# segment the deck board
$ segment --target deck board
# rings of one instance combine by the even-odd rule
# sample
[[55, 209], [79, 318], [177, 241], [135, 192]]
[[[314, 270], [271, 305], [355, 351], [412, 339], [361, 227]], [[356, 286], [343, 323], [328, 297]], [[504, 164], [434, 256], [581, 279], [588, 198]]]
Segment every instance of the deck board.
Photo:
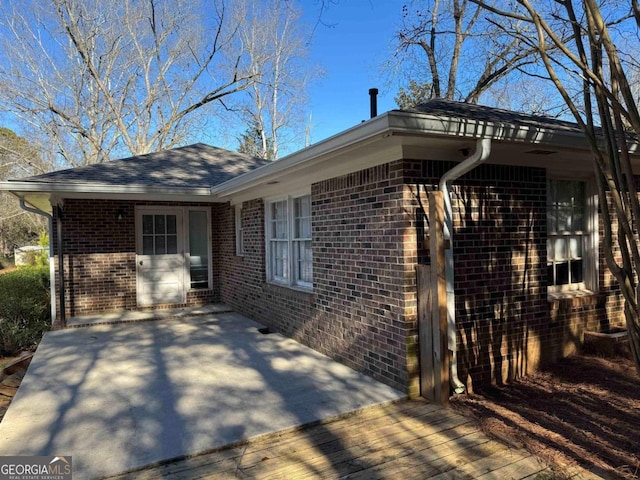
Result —
[[[472, 421], [450, 410], [439, 407], [422, 400], [408, 400], [370, 408], [349, 416], [318, 424], [251, 440], [245, 444], [155, 466], [110, 478], [121, 480], [155, 480], [160, 479], [183, 480], [219, 480], [232, 478], [271, 479], [297, 479], [337, 478], [354, 480], [395, 479], [429, 479], [438, 480], [468, 478], [497, 479], [524, 479], [551, 470], [538, 459], [524, 450], [514, 448], [488, 438]], [[573, 478], [589, 478], [588, 473], [577, 469]]]

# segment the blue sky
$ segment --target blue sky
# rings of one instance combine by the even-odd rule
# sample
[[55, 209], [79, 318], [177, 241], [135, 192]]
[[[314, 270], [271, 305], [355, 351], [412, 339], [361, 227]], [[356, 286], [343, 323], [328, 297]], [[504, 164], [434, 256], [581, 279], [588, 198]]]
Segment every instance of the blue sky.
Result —
[[[403, 2], [399, 0], [334, 0], [322, 16], [323, 24], [317, 25], [310, 48], [310, 59], [323, 67], [325, 76], [310, 87], [310, 108], [313, 119], [311, 137], [313, 143], [351, 127], [369, 118], [369, 88], [375, 87], [379, 89], [378, 104], [378, 113], [397, 108], [393, 99], [396, 93], [395, 89], [386, 89], [387, 79], [381, 77], [381, 66], [393, 53], [393, 35], [401, 19]], [[318, 1], [300, 0], [304, 15], [303, 20], [309, 23], [316, 23], [319, 12]]]
[[[308, 94], [309, 102], [308, 110], [312, 117], [311, 123], [310, 142], [315, 143], [354, 126], [369, 118], [369, 88], [379, 88], [378, 105], [379, 114], [397, 107], [393, 99], [399, 85], [388, 86], [388, 76], [382, 76], [382, 64], [393, 55], [393, 37], [401, 20], [403, 0], [323, 0], [327, 7], [322, 13], [319, 21], [321, 0], [297, 0], [296, 4], [302, 11], [302, 21], [311, 28], [315, 25], [309, 48], [309, 61], [322, 69], [325, 75], [310, 85]], [[189, 141], [200, 141], [235, 150], [238, 145], [236, 132], [225, 131], [226, 124], [217, 125], [215, 120], [210, 127], [206, 127], [199, 133], [200, 137]], [[14, 122], [12, 116], [0, 113], [0, 125], [15, 129], [19, 134], [24, 134], [18, 124]], [[287, 154], [304, 146], [304, 138], [295, 145], [284, 146], [280, 154]], [[116, 153], [116, 157], [123, 155]]]

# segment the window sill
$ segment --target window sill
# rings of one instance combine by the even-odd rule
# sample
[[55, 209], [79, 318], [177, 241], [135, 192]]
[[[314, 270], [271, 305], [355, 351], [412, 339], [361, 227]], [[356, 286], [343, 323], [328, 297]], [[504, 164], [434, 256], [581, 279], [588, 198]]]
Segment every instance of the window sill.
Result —
[[278, 283], [272, 282], [266, 282], [264, 285], [264, 290], [284, 294], [290, 296], [297, 296], [312, 297], [314, 292], [312, 288], [306, 288], [298, 286]]
[[203, 287], [201, 288], [190, 288], [186, 290], [187, 293], [202, 292], [210, 292], [214, 290], [210, 287]]
[[587, 297], [597, 295], [597, 293], [593, 291], [586, 289], [579, 289], [577, 290], [571, 290], [562, 292], [558, 292], [548, 293], [548, 297], [549, 301], [555, 301], [576, 298], [583, 297]]
[[586, 306], [598, 306], [607, 296], [603, 294], [589, 290], [583, 289], [572, 291], [548, 293], [547, 298], [553, 309], [555, 309], [561, 306], [565, 308], [574, 308]]

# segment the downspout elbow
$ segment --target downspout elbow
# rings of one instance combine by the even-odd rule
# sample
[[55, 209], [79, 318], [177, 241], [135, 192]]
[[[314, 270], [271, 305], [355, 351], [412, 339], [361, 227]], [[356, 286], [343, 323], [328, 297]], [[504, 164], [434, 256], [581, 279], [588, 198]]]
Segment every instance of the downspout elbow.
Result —
[[482, 139], [478, 139], [476, 145], [476, 151], [469, 157], [468, 157], [445, 173], [442, 177], [439, 183], [439, 190], [443, 191], [448, 188], [448, 184], [456, 180], [456, 179], [474, 169], [478, 165], [487, 160], [491, 152], [491, 139], [484, 138]]
[[453, 248], [453, 212], [449, 187], [451, 183], [488, 159], [491, 152], [491, 140], [484, 138], [477, 141], [476, 150], [473, 154], [452, 168], [443, 175], [439, 183], [439, 190], [443, 192], [444, 206], [444, 237], [448, 245], [445, 251], [445, 261], [447, 284], [446, 290], [447, 306], [447, 323], [448, 345], [452, 353], [450, 367], [450, 382], [453, 390], [457, 395], [465, 392], [465, 386], [460, 380], [458, 374], [455, 308], [454, 275], [455, 274]]

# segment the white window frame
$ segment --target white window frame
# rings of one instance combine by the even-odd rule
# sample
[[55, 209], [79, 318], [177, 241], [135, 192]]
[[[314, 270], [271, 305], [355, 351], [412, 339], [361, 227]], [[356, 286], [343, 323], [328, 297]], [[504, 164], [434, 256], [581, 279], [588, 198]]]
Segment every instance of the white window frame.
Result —
[[235, 226], [235, 252], [236, 256], [242, 257], [245, 253], [244, 236], [244, 230], [242, 222], [242, 213], [243, 209], [241, 204], [239, 204], [234, 206]]
[[[598, 292], [598, 273], [599, 267], [598, 256], [598, 198], [595, 183], [592, 179], [580, 178], [568, 178], [564, 176], [549, 176], [547, 181], [563, 181], [580, 182], [584, 184], [585, 199], [584, 212], [584, 228], [580, 233], [583, 239], [582, 252], [582, 282], [566, 285], [551, 285], [551, 279], [547, 279], [549, 283], [547, 289], [548, 294], [551, 299], [568, 297]], [[571, 236], [571, 232], [550, 232], [547, 225], [547, 240], [553, 237]], [[549, 246], [547, 241], [545, 253], [549, 257]], [[547, 215], [549, 206], [548, 200], [549, 192], [547, 191]], [[549, 182], [547, 182], [547, 189], [549, 188]]]
[[[311, 203], [311, 198], [309, 190], [289, 195], [274, 197], [268, 199], [264, 199], [265, 209], [265, 258], [267, 282], [287, 287], [309, 291], [313, 289], [313, 282], [308, 282], [297, 278], [297, 273], [296, 264], [298, 260], [295, 253], [295, 242], [311, 241], [311, 238], [294, 238], [294, 227], [295, 223], [294, 210], [294, 201], [302, 197], [308, 196]], [[272, 206], [277, 203], [284, 203], [286, 206], [286, 213], [285, 217], [286, 225], [286, 238], [282, 238], [278, 239], [274, 238], [274, 220], [272, 217]], [[280, 276], [275, 273], [272, 258], [274, 243], [281, 243], [286, 244], [287, 255], [283, 268], [283, 272], [287, 274]]]
[[[212, 268], [212, 237], [211, 212], [211, 208], [199, 207], [184, 207], [184, 212], [183, 216], [184, 220], [184, 228], [185, 232], [184, 237], [185, 247], [185, 263], [186, 273], [185, 277], [186, 289], [188, 291], [204, 291], [213, 289]], [[189, 212], [201, 212], [205, 212], [207, 221], [207, 249], [208, 247], [207, 264], [208, 287], [204, 288], [191, 288], [191, 263], [190, 240]]]

